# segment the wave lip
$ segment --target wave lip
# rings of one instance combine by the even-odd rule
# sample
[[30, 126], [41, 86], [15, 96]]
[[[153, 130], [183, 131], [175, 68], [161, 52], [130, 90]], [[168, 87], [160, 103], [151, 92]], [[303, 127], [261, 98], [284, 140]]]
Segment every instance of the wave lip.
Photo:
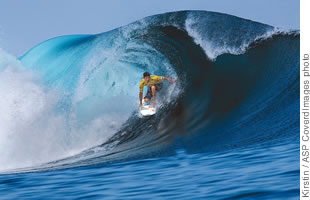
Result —
[[241, 54], [245, 52], [247, 48], [251, 43], [259, 38], [265, 37], [274, 33], [276, 31], [273, 27], [263, 24], [229, 15], [225, 15], [218, 13], [214, 13], [210, 12], [206, 13], [202, 12], [195, 12], [193, 13], [189, 13], [187, 18], [185, 22], [185, 29], [198, 45], [200, 45], [204, 50], [207, 56], [212, 60], [216, 59], [216, 57], [225, 53], [236, 54]]

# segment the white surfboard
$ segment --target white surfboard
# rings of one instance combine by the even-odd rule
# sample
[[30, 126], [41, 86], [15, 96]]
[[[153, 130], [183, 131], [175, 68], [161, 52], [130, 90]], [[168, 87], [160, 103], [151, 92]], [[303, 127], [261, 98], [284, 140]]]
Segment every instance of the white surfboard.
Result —
[[155, 114], [156, 113], [156, 109], [154, 108], [149, 108], [149, 105], [143, 105], [140, 109], [140, 113], [144, 116], [150, 116]]

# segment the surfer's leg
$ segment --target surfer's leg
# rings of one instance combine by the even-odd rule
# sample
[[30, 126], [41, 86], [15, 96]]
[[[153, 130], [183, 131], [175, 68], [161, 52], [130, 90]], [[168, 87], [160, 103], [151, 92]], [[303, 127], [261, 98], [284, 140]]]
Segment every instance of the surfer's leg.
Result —
[[146, 94], [144, 98], [144, 102], [148, 103], [151, 99], [152, 97], [152, 92], [151, 87], [149, 87]]
[[152, 96], [153, 97], [155, 97], [157, 92], [156, 87], [157, 86], [151, 86]]
[[149, 107], [154, 107], [156, 102], [156, 95], [157, 91], [156, 90], [156, 86], [151, 86], [152, 93], [152, 97], [153, 101], [151, 106]]

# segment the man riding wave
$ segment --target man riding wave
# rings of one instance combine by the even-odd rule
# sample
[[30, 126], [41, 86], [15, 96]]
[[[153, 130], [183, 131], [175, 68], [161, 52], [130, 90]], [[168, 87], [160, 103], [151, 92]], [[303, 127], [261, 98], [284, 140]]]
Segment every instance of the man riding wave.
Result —
[[156, 96], [157, 92], [161, 89], [163, 84], [162, 81], [162, 80], [166, 80], [172, 83], [176, 82], [178, 80], [176, 79], [173, 80], [168, 77], [161, 76], [151, 75], [147, 72], [144, 72], [143, 74], [143, 78], [140, 83], [139, 86], [140, 90], [139, 94], [140, 106], [138, 107], [142, 107], [142, 102], [143, 90], [144, 86], [149, 86], [149, 87], [146, 94], [144, 98], [144, 102], [148, 103], [151, 99], [153, 100], [151, 105], [149, 106], [150, 108], [155, 107], [156, 100]]

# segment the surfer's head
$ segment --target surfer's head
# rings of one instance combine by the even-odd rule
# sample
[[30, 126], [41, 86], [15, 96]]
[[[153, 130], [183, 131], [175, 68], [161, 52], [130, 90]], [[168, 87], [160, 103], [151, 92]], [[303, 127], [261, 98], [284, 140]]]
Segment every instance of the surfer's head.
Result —
[[149, 82], [150, 78], [150, 76], [149, 72], [144, 72], [143, 75], [144, 80], [147, 82]]

